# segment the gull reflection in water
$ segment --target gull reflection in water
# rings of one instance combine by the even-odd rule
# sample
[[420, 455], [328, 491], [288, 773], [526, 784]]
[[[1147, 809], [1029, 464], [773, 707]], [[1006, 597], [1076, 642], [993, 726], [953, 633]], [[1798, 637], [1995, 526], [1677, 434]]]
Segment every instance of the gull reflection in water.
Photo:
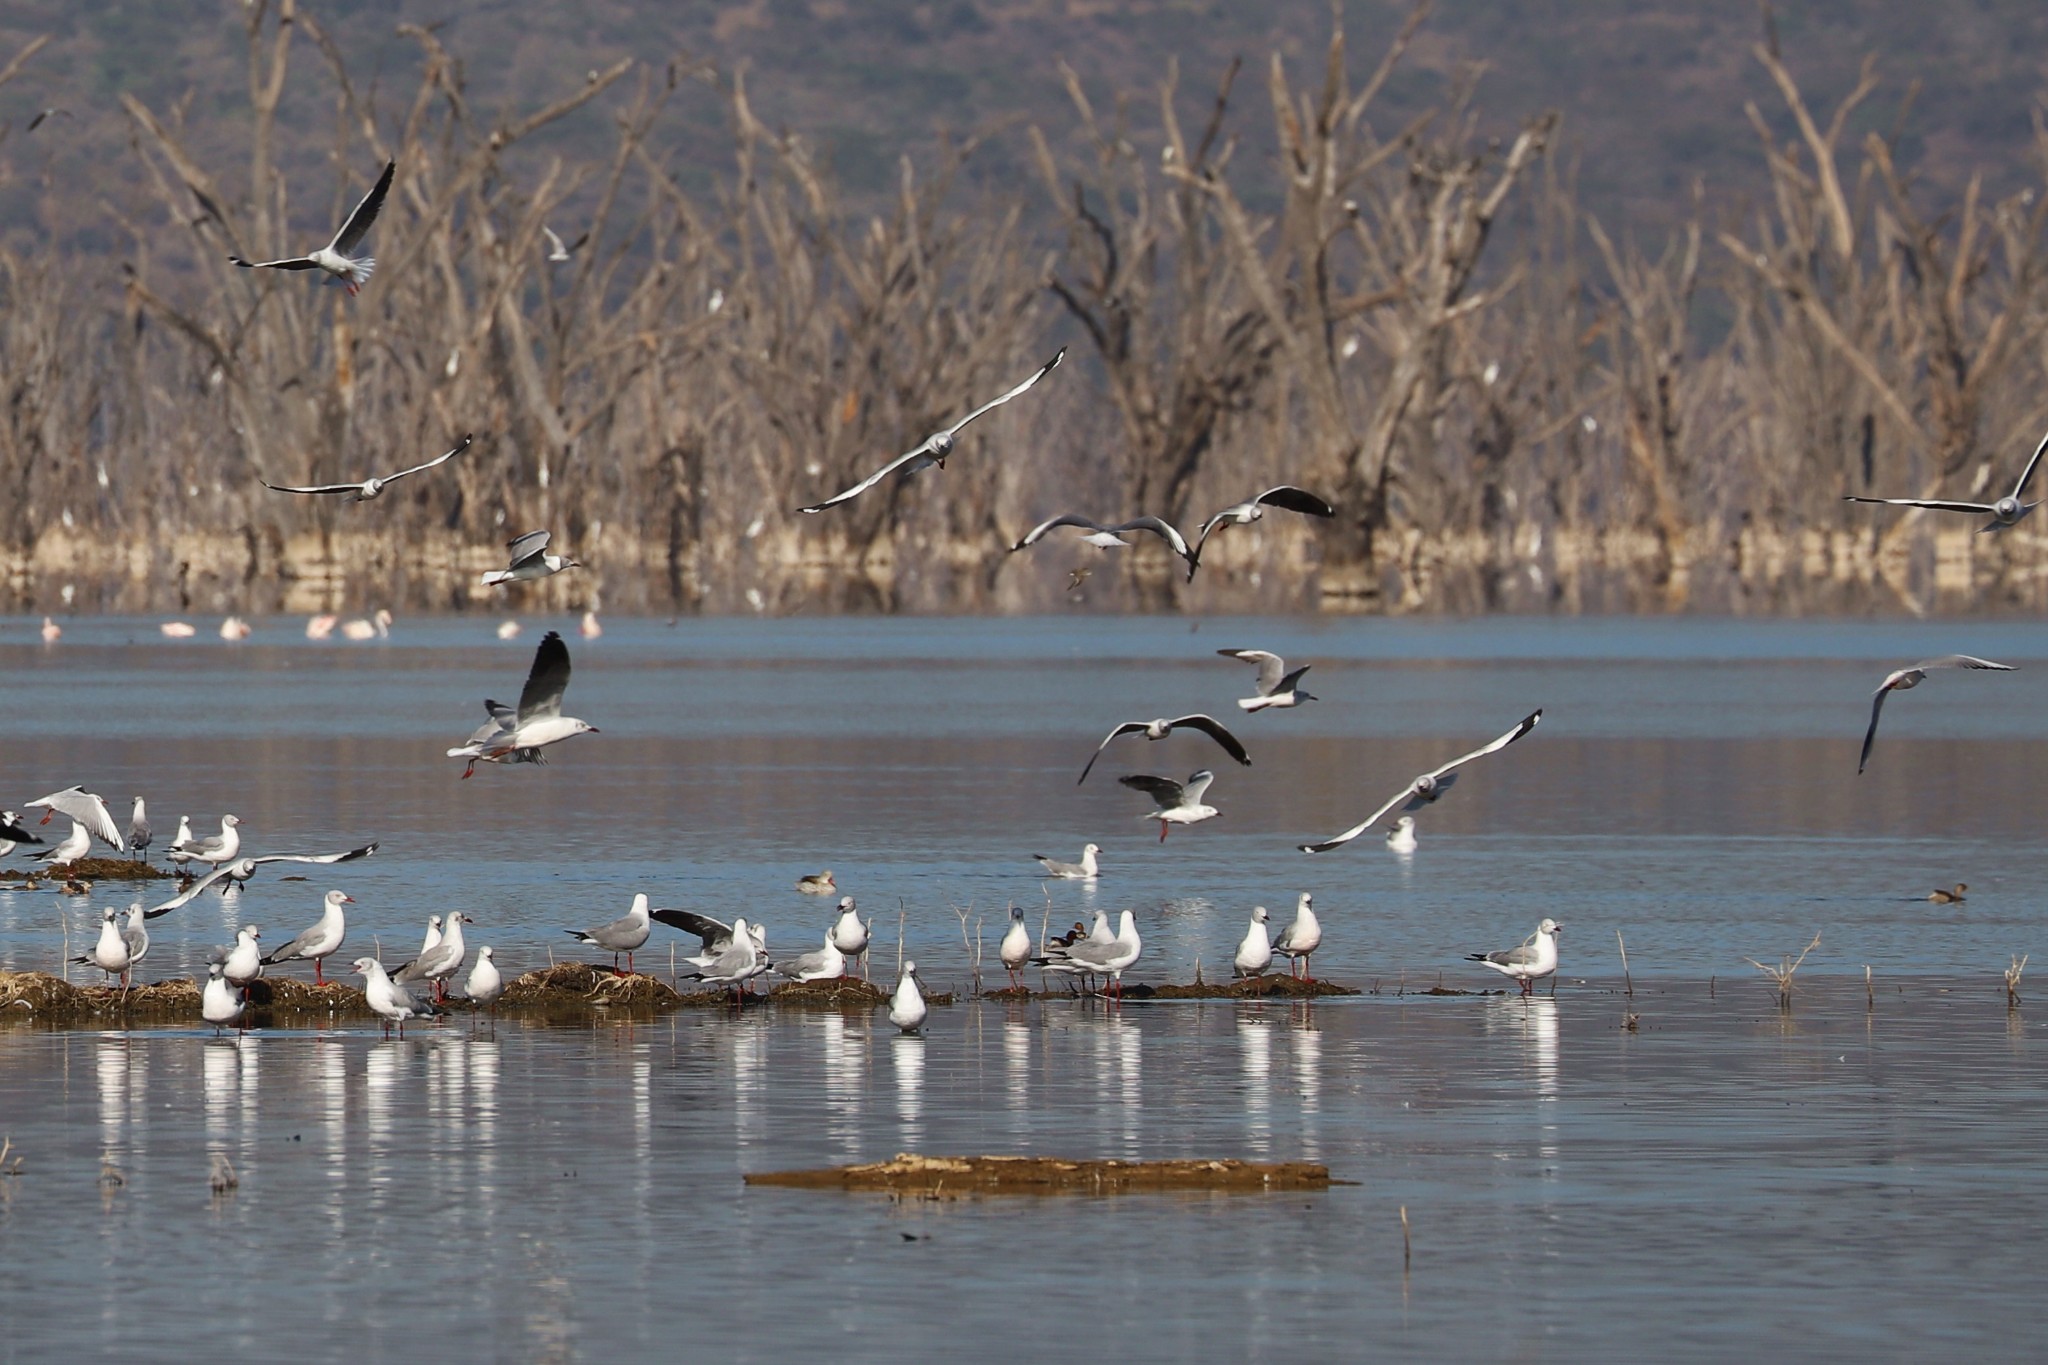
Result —
[[833, 1147], [850, 1158], [858, 1156], [866, 1079], [867, 1053], [865, 1047], [856, 1046], [846, 1018], [837, 1012], [826, 1012], [807, 1022], [817, 1035], [817, 1055], [823, 1072], [827, 1137]]
[[1028, 1114], [1030, 1110], [1031, 1050], [1032, 1028], [1020, 1019], [1009, 1019], [1003, 1024], [1002, 1041], [1006, 1072], [1006, 1089], [1009, 1107], [1018, 1114]]
[[919, 1035], [900, 1035], [891, 1040], [890, 1054], [895, 1077], [898, 1116], [901, 1127], [901, 1150], [914, 1151], [920, 1146], [922, 1104], [922, 1089], [925, 1058], [925, 1039]]
[[762, 1101], [766, 1091], [767, 1072], [766, 1039], [763, 1023], [757, 1018], [741, 1017], [722, 1033], [729, 1054], [732, 1083], [734, 1126], [737, 1140], [743, 1149], [764, 1139], [767, 1116]]
[[1247, 1147], [1251, 1150], [1264, 1155], [1271, 1148], [1271, 1064], [1272, 1030], [1262, 1017], [1240, 1014], [1237, 1020], [1237, 1032], [1240, 1049], [1240, 1067], [1245, 1099]]
[[501, 1060], [498, 1042], [494, 1039], [471, 1040], [466, 1049], [472, 1110], [472, 1127], [461, 1145], [474, 1159], [473, 1178], [481, 1204], [488, 1210], [495, 1212], [495, 1201], [489, 1198], [495, 1188], [495, 1128], [499, 1105], [498, 1090]]
[[113, 1152], [126, 1140], [130, 1110], [130, 1047], [127, 1039], [115, 1035], [99, 1039], [94, 1054], [95, 1069], [103, 1147], [110, 1160]]
[[383, 1040], [371, 1045], [366, 1059], [362, 1108], [367, 1137], [366, 1147], [369, 1163], [367, 1183], [372, 1192], [372, 1208], [381, 1207], [383, 1193], [390, 1183], [395, 1154], [393, 1150], [393, 1107], [397, 1098], [405, 1041]]
[[231, 1129], [240, 1077], [239, 1045], [235, 1038], [207, 1039], [202, 1046], [202, 1091], [205, 1128], [209, 1150], [226, 1150]]
[[1118, 1015], [1104, 1019], [1094, 1033], [1096, 1048], [1092, 1067], [1096, 1082], [1096, 1104], [1099, 1113], [1115, 1112], [1120, 1120], [1120, 1133], [1125, 1149], [1132, 1150], [1138, 1146], [1141, 1127], [1143, 1094], [1142, 1075], [1142, 1032], [1138, 1026]]
[[1302, 1158], [1308, 1160], [1320, 1159], [1319, 1124], [1322, 1054], [1320, 1031], [1312, 1027], [1300, 1027], [1291, 1031], [1293, 1065], [1297, 1090], [1300, 1095]]

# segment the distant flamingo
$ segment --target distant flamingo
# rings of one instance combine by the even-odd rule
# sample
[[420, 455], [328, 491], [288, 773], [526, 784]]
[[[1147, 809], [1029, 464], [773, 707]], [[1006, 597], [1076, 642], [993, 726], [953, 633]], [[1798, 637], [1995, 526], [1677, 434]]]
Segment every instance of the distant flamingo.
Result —
[[243, 619], [236, 616], [229, 616], [223, 622], [220, 628], [220, 637], [226, 641], [239, 641], [248, 638], [253, 632], [253, 627]]
[[513, 640], [520, 634], [521, 628], [519, 621], [507, 620], [499, 625], [496, 632], [497, 638], [504, 640]]
[[305, 629], [306, 638], [314, 640], [324, 640], [329, 638], [338, 623], [339, 618], [331, 614], [314, 615], [308, 619]]
[[388, 638], [390, 626], [393, 620], [392, 614], [386, 609], [379, 608], [373, 618], [352, 620], [341, 627], [344, 637], [352, 641], [363, 641]]
[[161, 623], [160, 630], [165, 637], [177, 639], [192, 638], [196, 633], [195, 627], [188, 623], [179, 621]]
[[46, 615], [41, 628], [41, 637], [46, 643], [58, 640], [62, 634], [62, 628], [56, 624], [52, 618]]
[[584, 613], [579, 627], [581, 635], [587, 639], [599, 638], [603, 632], [595, 610], [591, 609]]

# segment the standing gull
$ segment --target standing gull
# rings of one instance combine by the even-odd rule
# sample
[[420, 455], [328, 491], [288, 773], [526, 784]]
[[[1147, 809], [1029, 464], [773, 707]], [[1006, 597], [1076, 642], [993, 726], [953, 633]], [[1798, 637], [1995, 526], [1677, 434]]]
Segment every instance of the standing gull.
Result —
[[1303, 702], [1319, 699], [1298, 686], [1301, 678], [1312, 667], [1308, 664], [1288, 672], [1284, 657], [1267, 651], [1252, 649], [1218, 649], [1218, 655], [1254, 664], [1257, 669], [1254, 686], [1257, 696], [1237, 699], [1237, 706], [1248, 713], [1270, 708], [1292, 708]]
[[1247, 525], [1262, 519], [1267, 506], [1326, 519], [1335, 515], [1335, 509], [1328, 501], [1307, 490], [1289, 485], [1281, 485], [1269, 489], [1246, 501], [1224, 508], [1213, 515], [1201, 526], [1190, 562], [1189, 579], [1193, 578], [1202, 549], [1210, 535], [1222, 525]]
[[224, 974], [229, 982], [243, 988], [261, 977], [263, 963], [260, 948], [260, 929], [252, 924], [238, 928], [236, 942], [231, 948], [213, 950], [220, 954]]
[[2044, 436], [2009, 494], [1990, 504], [1930, 499], [1880, 498], [1846, 495], [1844, 501], [1906, 506], [1932, 510], [1957, 512], [1972, 515], [1987, 515], [1993, 519], [1979, 528], [1979, 533], [2003, 530], [2015, 525], [2040, 504], [2022, 502], [2027, 487], [2048, 448], [2048, 436]]
[[375, 499], [389, 485], [400, 479], [437, 467], [467, 450], [472, 442], [472, 436], [466, 433], [453, 449], [422, 464], [384, 476], [374, 476], [355, 482], [308, 486], [283, 486], [270, 484], [265, 480], [259, 479], [263, 486], [273, 491], [304, 495], [353, 495], [353, 501], [363, 502]]
[[353, 898], [338, 890], [330, 890], [324, 898], [322, 914], [315, 924], [286, 944], [263, 957], [263, 964], [272, 965], [298, 959], [310, 959], [315, 963], [317, 985], [324, 985], [324, 958], [338, 951], [345, 937], [346, 925], [342, 904], [354, 903]]
[[1033, 957], [1031, 937], [1022, 907], [1012, 905], [1009, 910], [1009, 924], [999, 944], [999, 957], [1007, 972], [1012, 986], [1019, 985], [1019, 972]]
[[698, 912], [684, 909], [652, 908], [649, 917], [700, 939], [700, 951], [683, 959], [694, 966], [709, 967], [734, 946], [736, 931], [744, 926], [756, 952], [761, 952], [765, 946], [765, 932], [759, 923], [748, 926], [743, 918], [730, 925]]
[[152, 841], [152, 831], [147, 819], [144, 797], [137, 796], [134, 800], [132, 813], [126, 839], [127, 850], [139, 861], [146, 859], [146, 852]]
[[789, 963], [777, 965], [774, 969], [781, 976], [798, 982], [843, 978], [846, 974], [846, 958], [834, 942], [830, 926], [824, 932], [822, 949], [801, 955]]
[[220, 884], [224, 894], [238, 883], [250, 881], [259, 866], [284, 862], [325, 865], [354, 861], [374, 854], [380, 845], [373, 842], [367, 845], [340, 853], [317, 855], [265, 855], [258, 857], [241, 857], [226, 863], [184, 890], [170, 900], [148, 910], [147, 916], [153, 918], [171, 912], [189, 903], [211, 887]]
[[626, 975], [633, 975], [633, 953], [647, 942], [651, 929], [649, 899], [645, 893], [636, 893], [628, 915], [601, 926], [582, 931], [564, 930], [580, 942], [611, 952], [614, 957], [614, 970], [616, 974], [618, 954], [623, 953], [627, 956]]
[[445, 917], [439, 942], [393, 974], [393, 979], [401, 984], [416, 980], [425, 980], [434, 984], [436, 1000], [445, 999], [446, 981], [459, 970], [466, 955], [466, 950], [461, 925], [474, 922], [465, 913], [456, 910]]
[[1215, 719], [1205, 714], [1193, 714], [1174, 718], [1158, 718], [1148, 721], [1127, 721], [1113, 728], [1094, 752], [1077, 781], [1077, 785], [1083, 783], [1103, 750], [1119, 736], [1142, 733], [1149, 742], [1167, 737], [1173, 730], [1184, 728], [1197, 730], [1211, 737], [1231, 758], [1248, 767], [1251, 763], [1249, 754], [1240, 741]]
[[140, 901], [134, 901], [127, 911], [127, 922], [121, 934], [128, 948], [130, 973], [144, 958], [150, 949], [150, 937], [145, 926], [145, 911]]
[[75, 786], [29, 802], [27, 809], [45, 808], [46, 812], [40, 823], [48, 824], [53, 816], [60, 813], [83, 825], [89, 833], [117, 851], [126, 851], [126, 838], [113, 820], [105, 801], [98, 795], [85, 792], [81, 786]]
[[403, 1037], [403, 1024], [407, 1019], [430, 1016], [433, 1012], [432, 1006], [415, 998], [405, 986], [395, 981], [376, 959], [365, 957], [353, 961], [354, 972], [365, 977], [365, 999], [370, 1009], [384, 1021], [387, 1034], [393, 1022], [398, 1025], [399, 1037]]
[[742, 1001], [747, 993], [746, 982], [769, 969], [770, 965], [758, 948], [745, 917], [737, 917], [733, 923], [725, 949], [689, 977], [713, 985], [732, 985], [735, 990], [735, 1003]]
[[917, 1033], [927, 1017], [928, 1008], [920, 990], [921, 984], [914, 961], [905, 960], [902, 973], [887, 1010], [889, 1021], [907, 1034]]
[[1065, 526], [1084, 528], [1089, 532], [1078, 539], [1101, 549], [1128, 548], [1130, 543], [1122, 538], [1125, 533], [1142, 530], [1159, 536], [1175, 554], [1190, 566], [1190, 577], [1196, 564], [1194, 555], [1182, 534], [1169, 523], [1156, 516], [1142, 515], [1115, 525], [1104, 525], [1085, 517], [1070, 514], [1053, 517], [1035, 526], [1009, 549], [1014, 553], [1035, 545], [1052, 530]]
[[1249, 977], [1261, 975], [1270, 967], [1273, 951], [1268, 929], [1269, 912], [1265, 906], [1256, 906], [1252, 912], [1246, 932], [1237, 948], [1233, 960], [1234, 976]]
[[1091, 938], [1068, 948], [1062, 958], [1050, 959], [1044, 963], [1048, 969], [1095, 976], [1106, 975], [1112, 977], [1112, 992], [1120, 1000], [1122, 973], [1138, 960], [1142, 952], [1142, 942], [1137, 931], [1133, 911], [1126, 909], [1121, 912], [1118, 934], [1106, 944]]
[[84, 825], [73, 821], [69, 835], [57, 844], [35, 855], [31, 861], [40, 862], [51, 868], [72, 863], [84, 857], [91, 850], [91, 836]]
[[579, 561], [570, 556], [547, 553], [551, 531], [539, 530], [522, 535], [507, 543], [509, 568], [486, 572], [482, 577], [482, 585], [489, 586], [542, 579], [572, 567], [582, 567]]
[[861, 962], [864, 976], [866, 972], [866, 956], [871, 939], [872, 919], [862, 920], [857, 911], [855, 900], [852, 896], [844, 896], [838, 903], [838, 913], [831, 930], [834, 943], [842, 953]]
[[388, 162], [378, 181], [356, 206], [330, 242], [305, 257], [253, 262], [232, 254], [228, 260], [244, 268], [272, 268], [290, 271], [319, 270], [343, 282], [352, 297], [370, 277], [375, 265], [374, 257], [352, 255], [378, 216], [393, 179], [396, 162]]
[[88, 952], [72, 958], [74, 964], [95, 966], [109, 977], [119, 977], [124, 989], [128, 983], [128, 972], [132, 961], [129, 946], [121, 931], [118, 911], [110, 907], [104, 910], [102, 926], [94, 947]]
[[208, 979], [202, 993], [202, 1019], [215, 1026], [217, 1035], [222, 1028], [232, 1024], [241, 1028], [246, 1006], [245, 993], [226, 979], [222, 961], [211, 961], [208, 965]]
[[189, 815], [181, 815], [175, 836], [167, 847], [166, 853], [171, 862], [180, 866], [191, 860], [191, 849], [193, 838]]
[[1045, 855], [1033, 855], [1042, 865], [1046, 874], [1052, 878], [1095, 881], [1099, 874], [1097, 856], [1100, 850], [1098, 845], [1091, 842], [1084, 846], [1078, 863], [1069, 863], [1057, 860]]
[[1322, 933], [1319, 922], [1313, 911], [1311, 893], [1304, 892], [1300, 895], [1295, 918], [1272, 943], [1274, 952], [1289, 958], [1291, 975], [1297, 967], [1299, 976], [1306, 981], [1314, 979], [1309, 974], [1309, 956], [1321, 945]]
[[1540, 921], [1535, 932], [1518, 947], [1489, 953], [1468, 954], [1465, 960], [1481, 963], [1519, 982], [1524, 995], [1532, 994], [1534, 982], [1556, 972], [1559, 958], [1557, 938], [1562, 925], [1547, 917]]
[[819, 503], [799, 508], [802, 513], [813, 514], [850, 500], [865, 492], [890, 474], [900, 472], [907, 476], [932, 465], [944, 468], [946, 459], [954, 452], [957, 434], [977, 418], [1023, 394], [1058, 365], [1066, 350], [1063, 346], [1051, 360], [1021, 383], [999, 397], [972, 411], [952, 426], [932, 434], [917, 446], [895, 459], [852, 487]]
[[501, 974], [494, 962], [494, 949], [488, 945], [479, 947], [477, 960], [465, 982], [464, 993], [474, 1004], [494, 1010], [496, 1001], [503, 995], [505, 987]]
[[224, 814], [221, 819], [221, 827], [218, 835], [187, 844], [185, 850], [190, 860], [207, 862], [217, 869], [221, 864], [233, 862], [239, 855], [241, 844], [239, 830], [240, 818], [232, 814]]
[[1127, 775], [1118, 779], [1121, 784], [1151, 795], [1157, 810], [1140, 818], [1160, 821], [1160, 842], [1165, 842], [1171, 824], [1192, 825], [1220, 815], [1220, 811], [1201, 800], [1214, 779], [1214, 773], [1205, 769], [1192, 774], [1184, 785], [1154, 775]]
[[2014, 667], [1971, 656], [1956, 654], [1927, 660], [1889, 674], [1873, 695], [1871, 716], [1862, 747], [1858, 768], [1859, 775], [1864, 771], [1874, 743], [1880, 717], [1886, 698], [1891, 692], [1910, 690], [1925, 680], [1930, 670], [1949, 669], [2016, 671]]
[[[502, 762], [523, 751], [533, 751], [583, 733], [598, 733], [597, 728], [579, 719], [561, 716], [560, 710], [571, 673], [570, 655], [559, 633], [551, 630], [542, 640], [522, 692], [516, 717], [510, 729], [484, 741], [470, 758], [461, 777], [471, 777], [476, 761]], [[450, 750], [450, 756], [462, 756], [460, 751]]]
[[1410, 813], [1440, 799], [1452, 786], [1457, 776], [1452, 770], [1475, 759], [1498, 751], [1526, 734], [1536, 726], [1542, 715], [1540, 708], [1520, 722], [1510, 731], [1479, 748], [1418, 777], [1365, 820], [1347, 831], [1319, 843], [1298, 845], [1301, 851], [1309, 853], [1328, 852], [1355, 839], [1397, 806]]

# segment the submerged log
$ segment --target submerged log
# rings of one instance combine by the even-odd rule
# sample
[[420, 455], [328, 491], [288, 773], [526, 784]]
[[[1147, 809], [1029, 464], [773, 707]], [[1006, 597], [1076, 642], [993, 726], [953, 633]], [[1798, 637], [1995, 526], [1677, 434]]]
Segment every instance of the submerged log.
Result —
[[1246, 1193], [1327, 1189], [1332, 1182], [1327, 1166], [1306, 1162], [1251, 1162], [1234, 1159], [1135, 1161], [1074, 1159], [1024, 1156], [928, 1156], [903, 1152], [888, 1161], [820, 1169], [747, 1173], [745, 1184], [777, 1187], [882, 1192], [938, 1197], [972, 1194], [1112, 1194], [1178, 1191]]

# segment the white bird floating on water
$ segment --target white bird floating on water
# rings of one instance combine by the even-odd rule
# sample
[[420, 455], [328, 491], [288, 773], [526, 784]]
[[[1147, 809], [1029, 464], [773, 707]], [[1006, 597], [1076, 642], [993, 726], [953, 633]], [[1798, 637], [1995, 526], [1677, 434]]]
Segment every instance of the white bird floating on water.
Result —
[[1233, 960], [1234, 974], [1239, 977], [1261, 976], [1271, 965], [1273, 950], [1268, 930], [1269, 912], [1265, 906], [1256, 906], [1252, 912], [1247, 930], [1236, 950]]
[[226, 979], [222, 961], [209, 961], [208, 966], [208, 981], [202, 992], [202, 1019], [216, 1027], [216, 1033], [228, 1025], [242, 1027], [246, 1006], [246, 998], [244, 992]]
[[1143, 734], [1149, 742], [1163, 739], [1176, 729], [1193, 729], [1208, 735], [1233, 759], [1246, 766], [1252, 764], [1248, 752], [1243, 745], [1225, 726], [1206, 714], [1191, 714], [1175, 718], [1158, 718], [1148, 721], [1127, 721], [1113, 728], [1094, 752], [1077, 781], [1077, 785], [1083, 783], [1103, 750], [1118, 737], [1128, 734]]
[[1051, 360], [1021, 383], [999, 397], [974, 410], [950, 427], [932, 434], [921, 443], [846, 490], [821, 502], [798, 509], [801, 513], [814, 514], [852, 499], [871, 488], [890, 474], [900, 472], [907, 476], [935, 464], [942, 469], [954, 450], [958, 433], [977, 418], [1023, 394], [1057, 366], [1066, 351], [1063, 346]]
[[510, 641], [516, 639], [523, 629], [517, 620], [506, 620], [498, 626], [495, 633], [498, 639], [505, 641]]
[[482, 577], [482, 585], [491, 586], [542, 579], [570, 568], [582, 567], [579, 561], [570, 556], [547, 553], [547, 547], [551, 540], [551, 531], [539, 530], [524, 534], [507, 543], [509, 567], [505, 569], [486, 572]]
[[1387, 832], [1385, 841], [1388, 848], [1396, 854], [1412, 854], [1418, 848], [1418, 839], [1416, 833], [1416, 822], [1412, 816], [1402, 814]]
[[1070, 863], [1057, 860], [1045, 855], [1033, 855], [1042, 865], [1046, 874], [1052, 878], [1095, 881], [1099, 875], [1098, 855], [1100, 850], [1098, 845], [1092, 842], [1085, 845], [1077, 863]]
[[189, 623], [180, 621], [163, 622], [159, 628], [162, 635], [168, 638], [180, 639], [191, 638], [196, 635], [196, 628]]
[[1237, 659], [1256, 666], [1255, 697], [1237, 699], [1237, 706], [1248, 713], [1271, 708], [1292, 708], [1303, 702], [1320, 699], [1300, 688], [1300, 679], [1312, 667], [1308, 664], [1287, 672], [1284, 657], [1267, 651], [1252, 649], [1220, 649], [1215, 652], [1220, 656]]
[[1312, 894], [1304, 892], [1299, 897], [1295, 918], [1273, 942], [1273, 951], [1290, 959], [1290, 974], [1297, 974], [1304, 980], [1312, 980], [1309, 971], [1309, 957], [1322, 943], [1322, 930], [1312, 907]]
[[501, 715], [497, 704], [486, 700], [495, 725], [488, 734], [481, 728], [466, 745], [448, 751], [448, 756], [468, 758], [462, 777], [470, 778], [477, 762], [537, 762], [537, 750], [584, 733], [599, 733], [597, 728], [581, 720], [559, 714], [572, 671], [568, 648], [558, 632], [549, 631], [540, 643], [515, 714]]
[[1130, 542], [1122, 538], [1125, 533], [1142, 530], [1158, 535], [1190, 568], [1190, 577], [1196, 564], [1194, 555], [1182, 534], [1169, 523], [1155, 516], [1142, 515], [1112, 526], [1103, 525], [1088, 518], [1070, 514], [1051, 518], [1034, 527], [1009, 549], [1014, 553], [1035, 545], [1052, 530], [1065, 526], [1086, 528], [1088, 533], [1078, 538], [1083, 542], [1105, 550], [1130, 547]]
[[126, 841], [104, 800], [96, 794], [85, 792], [81, 786], [74, 786], [29, 802], [26, 809], [44, 808], [47, 812], [40, 823], [47, 825], [55, 814], [64, 814], [85, 827], [90, 834], [117, 851], [126, 851]]
[[823, 896], [835, 894], [837, 889], [832, 870], [828, 868], [817, 874], [806, 874], [799, 877], [796, 883], [796, 888], [801, 894]]
[[373, 256], [351, 256], [376, 219], [383, 205], [395, 172], [395, 161], [387, 164], [375, 185], [358, 203], [329, 243], [304, 257], [254, 262], [232, 254], [228, 259], [234, 264], [247, 268], [295, 271], [318, 270], [341, 281], [352, 297], [370, 277], [376, 264]]
[[1213, 515], [1201, 526], [1190, 561], [1189, 580], [1193, 578], [1202, 550], [1211, 534], [1223, 525], [1246, 525], [1261, 520], [1268, 506], [1326, 519], [1335, 515], [1335, 509], [1328, 501], [1313, 493], [1295, 486], [1281, 485], [1267, 490], [1246, 501], [1224, 508]]
[[330, 890], [324, 897], [322, 914], [315, 924], [281, 947], [264, 956], [262, 960], [265, 965], [273, 965], [300, 959], [310, 959], [315, 964], [316, 984], [324, 984], [324, 958], [339, 950], [345, 938], [346, 926], [342, 904], [355, 903], [353, 898], [338, 890]]
[[305, 637], [312, 640], [324, 640], [329, 638], [339, 622], [338, 616], [331, 614], [319, 614], [308, 618], [305, 628]]
[[389, 628], [395, 619], [388, 609], [380, 608], [371, 618], [351, 620], [340, 627], [343, 637], [356, 643], [375, 639], [385, 639], [389, 637]]
[[1956, 654], [1923, 661], [1889, 674], [1873, 695], [1871, 716], [1859, 759], [1858, 774], [1863, 773], [1873, 746], [1881, 713], [1887, 696], [1894, 691], [1910, 690], [1924, 681], [1931, 670], [1949, 669], [2015, 671], [2014, 667], [1971, 656]]
[[229, 616], [223, 620], [219, 633], [221, 639], [230, 642], [237, 642], [248, 639], [253, 633], [253, 628], [248, 622], [237, 616]]
[[62, 637], [62, 629], [50, 616], [46, 615], [43, 620], [40, 630], [41, 639], [46, 643], [54, 643]]
[[265, 480], [259, 479], [263, 486], [273, 491], [304, 495], [353, 495], [353, 501], [363, 502], [375, 499], [391, 484], [398, 480], [439, 466], [470, 448], [472, 436], [466, 433], [453, 449], [422, 464], [384, 476], [372, 476], [361, 481], [309, 486], [283, 486], [270, 484]]
[[1457, 779], [1452, 770], [1466, 763], [1504, 748], [1536, 727], [1543, 713], [1540, 709], [1518, 723], [1513, 729], [1483, 746], [1418, 777], [1365, 820], [1347, 831], [1319, 843], [1298, 845], [1300, 850], [1307, 853], [1320, 853], [1335, 849], [1355, 839], [1398, 805], [1410, 813], [1440, 799]]
[[613, 953], [616, 973], [618, 955], [623, 952], [627, 958], [626, 975], [633, 975], [633, 953], [645, 944], [651, 932], [649, 897], [644, 893], [636, 893], [628, 914], [607, 924], [583, 931], [569, 930], [563, 931], [579, 941]]
[[1881, 498], [1846, 495], [1845, 501], [1905, 506], [1933, 510], [1990, 516], [1992, 520], [1979, 528], [1979, 534], [2007, 529], [2016, 524], [2041, 504], [2022, 502], [2027, 486], [2048, 449], [2048, 436], [2044, 436], [2009, 494], [1990, 504], [1933, 499]]
[[914, 961], [906, 960], [888, 1008], [888, 1019], [906, 1034], [917, 1033], [928, 1015], [928, 1007], [919, 988], [921, 984]]
[[283, 862], [329, 865], [357, 860], [374, 854], [381, 845], [374, 841], [364, 846], [340, 853], [317, 855], [265, 855], [258, 857], [239, 857], [225, 863], [171, 899], [146, 911], [147, 917], [154, 918], [181, 908], [215, 885], [224, 883], [223, 894], [235, 884], [250, 881], [259, 866]]
[[1552, 975], [1558, 967], [1559, 958], [1557, 938], [1563, 925], [1547, 917], [1540, 921], [1535, 932], [1518, 947], [1494, 952], [1469, 954], [1465, 960], [1481, 963], [1519, 982], [1524, 995], [1531, 994], [1535, 981]]
[[1218, 816], [1222, 812], [1202, 802], [1202, 798], [1215, 778], [1212, 771], [1204, 769], [1193, 773], [1184, 784], [1153, 775], [1127, 775], [1118, 779], [1121, 784], [1151, 795], [1157, 810], [1139, 818], [1160, 821], [1160, 843], [1166, 840], [1171, 824], [1192, 825]]

